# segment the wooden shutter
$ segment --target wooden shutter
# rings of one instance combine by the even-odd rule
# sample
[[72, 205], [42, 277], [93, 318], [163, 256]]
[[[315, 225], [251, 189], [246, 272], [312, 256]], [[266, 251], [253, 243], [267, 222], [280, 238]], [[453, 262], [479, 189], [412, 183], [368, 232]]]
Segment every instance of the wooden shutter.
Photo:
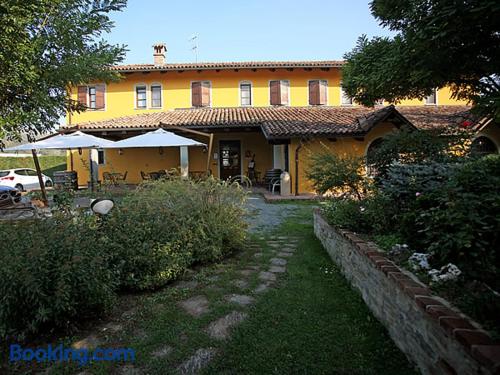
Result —
[[83, 105], [86, 106], [87, 106], [87, 86], [79, 86], [77, 87], [78, 93], [78, 102]]
[[104, 109], [105, 105], [105, 85], [97, 85], [95, 86], [96, 92], [96, 109]]
[[201, 89], [201, 105], [205, 107], [206, 106], [210, 106], [210, 86], [211, 86], [210, 82], [204, 81], [206, 82], [202, 82]]
[[327, 81], [325, 80], [320, 80], [318, 89], [319, 91], [319, 99], [318, 97], [319, 102], [318, 104], [322, 105], [326, 105], [327, 103]]
[[192, 88], [191, 86], [192, 94], [192, 106], [195, 107], [200, 107], [202, 104], [202, 87], [201, 82], [192, 82]]
[[280, 81], [270, 81], [270, 104], [273, 105], [281, 105], [281, 96], [280, 91], [281, 93]]
[[280, 84], [281, 103], [283, 105], [288, 105], [289, 103], [289, 81], [280, 81], [281, 85]]
[[316, 80], [312, 81], [309, 81], [309, 104], [312, 105], [319, 105], [320, 103], [320, 92], [319, 94], [320, 88], [320, 82]]

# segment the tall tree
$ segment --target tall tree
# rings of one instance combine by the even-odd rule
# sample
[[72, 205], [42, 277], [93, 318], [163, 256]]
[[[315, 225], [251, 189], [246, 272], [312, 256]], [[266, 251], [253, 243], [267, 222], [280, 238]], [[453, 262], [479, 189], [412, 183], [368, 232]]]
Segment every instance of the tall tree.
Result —
[[396, 33], [394, 37], [377, 37], [369, 39], [365, 36], [360, 37], [355, 48], [345, 55], [347, 62], [343, 69], [343, 86], [349, 96], [362, 104], [370, 106], [380, 99], [397, 102], [404, 99], [423, 98], [431, 93], [434, 88], [451, 87], [453, 98], [466, 100], [475, 105], [480, 112], [500, 118], [500, 1], [496, 0], [373, 0], [370, 5], [372, 13], [381, 24]]
[[110, 12], [122, 10], [126, 5], [126, 0], [0, 0], [0, 139], [18, 138], [20, 134], [27, 134], [31, 137], [54, 128], [66, 111], [82, 111], [83, 107], [69, 97], [68, 88], [75, 85], [96, 81], [110, 81], [118, 79], [118, 75], [107, 68], [111, 65], [122, 60], [125, 52], [124, 46], [111, 45], [102, 39], [102, 34], [109, 31], [114, 26], [109, 17]]

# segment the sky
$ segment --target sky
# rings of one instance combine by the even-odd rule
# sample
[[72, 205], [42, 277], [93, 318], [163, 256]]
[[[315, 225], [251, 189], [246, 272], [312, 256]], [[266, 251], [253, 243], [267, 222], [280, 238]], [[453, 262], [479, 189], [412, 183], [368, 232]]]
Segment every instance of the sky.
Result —
[[379, 36], [391, 35], [389, 31], [380, 27], [369, 11], [369, 1], [355, 0], [287, 0], [204, 0], [128, 0], [128, 4], [124, 11], [112, 14], [115, 25], [110, 34], [104, 36], [106, 40], [114, 44], [126, 44], [128, 51], [124, 63], [152, 63], [152, 45], [157, 42], [164, 42], [167, 46], [167, 62], [194, 62], [196, 57], [191, 48], [195, 45], [188, 39], [197, 34], [198, 55], [196, 61], [251, 61], [274, 60], [317, 60], [342, 59], [343, 55], [354, 47], [357, 39], [360, 35]]

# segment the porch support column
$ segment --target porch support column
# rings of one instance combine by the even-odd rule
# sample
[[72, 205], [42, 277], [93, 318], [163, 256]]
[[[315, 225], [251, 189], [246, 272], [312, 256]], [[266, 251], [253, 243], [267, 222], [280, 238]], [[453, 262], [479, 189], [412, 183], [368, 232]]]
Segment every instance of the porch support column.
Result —
[[284, 145], [280, 144], [281, 145], [273, 145], [273, 167], [274, 169], [278, 169], [285, 170], [284, 155]]
[[186, 179], [189, 175], [189, 166], [188, 147], [186, 146], [181, 146], [180, 149], [180, 168], [181, 176]]
[[90, 188], [92, 191], [97, 187], [98, 183], [99, 176], [98, 167], [98, 150], [96, 149], [89, 149], [89, 153], [90, 181]]

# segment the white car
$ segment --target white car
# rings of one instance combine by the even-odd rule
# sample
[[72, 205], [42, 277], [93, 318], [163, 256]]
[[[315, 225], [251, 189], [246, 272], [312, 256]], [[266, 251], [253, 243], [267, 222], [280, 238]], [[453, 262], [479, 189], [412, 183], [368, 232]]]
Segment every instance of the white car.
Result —
[[[31, 190], [36, 189], [40, 189], [40, 186], [36, 170], [27, 168], [17, 168], [19, 169], [0, 170], [0, 185], [12, 187], [17, 189], [20, 191]], [[53, 182], [51, 178], [47, 176], [42, 174], [42, 178], [44, 182], [45, 187], [53, 187]]]

